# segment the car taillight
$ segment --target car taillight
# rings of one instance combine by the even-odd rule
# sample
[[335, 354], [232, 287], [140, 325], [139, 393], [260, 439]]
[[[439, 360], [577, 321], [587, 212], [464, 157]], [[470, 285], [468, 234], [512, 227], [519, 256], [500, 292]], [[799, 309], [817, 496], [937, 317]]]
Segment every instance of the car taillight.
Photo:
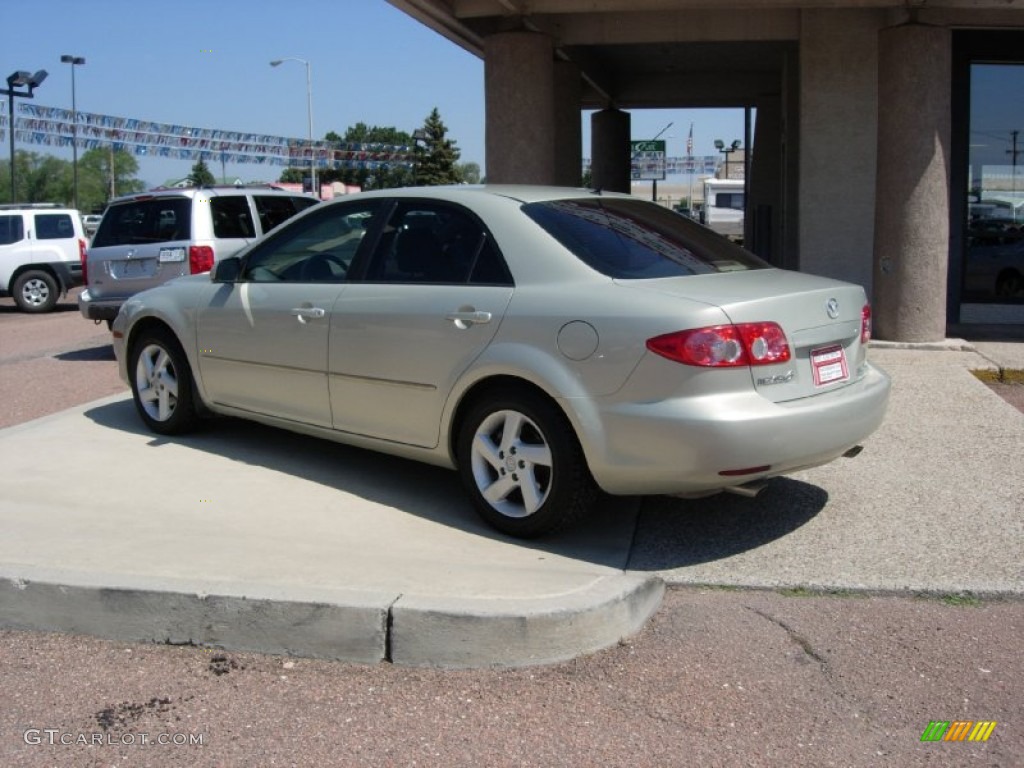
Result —
[[198, 274], [211, 271], [214, 262], [214, 253], [212, 247], [208, 246], [196, 246], [194, 245], [189, 247], [189, 265], [191, 274]]
[[861, 343], [866, 344], [870, 341], [872, 326], [872, 316], [871, 309], [869, 304], [865, 304], [862, 310], [861, 337]]
[[82, 278], [84, 286], [88, 284], [87, 250], [85, 241], [79, 238], [78, 240], [80, 259], [82, 270]]
[[785, 362], [792, 358], [787, 338], [779, 325], [773, 322], [761, 322], [732, 325], [722, 325], [674, 332], [650, 339], [645, 343], [648, 349], [670, 360], [689, 365], [708, 367], [728, 367], [764, 365]]

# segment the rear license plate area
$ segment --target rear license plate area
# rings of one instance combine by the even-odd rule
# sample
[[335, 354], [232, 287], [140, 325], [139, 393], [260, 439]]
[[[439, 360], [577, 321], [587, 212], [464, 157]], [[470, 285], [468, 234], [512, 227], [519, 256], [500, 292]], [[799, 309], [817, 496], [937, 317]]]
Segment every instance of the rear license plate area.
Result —
[[817, 349], [811, 351], [810, 358], [814, 383], [816, 387], [824, 386], [849, 379], [849, 372], [845, 352], [842, 346], [837, 344]]

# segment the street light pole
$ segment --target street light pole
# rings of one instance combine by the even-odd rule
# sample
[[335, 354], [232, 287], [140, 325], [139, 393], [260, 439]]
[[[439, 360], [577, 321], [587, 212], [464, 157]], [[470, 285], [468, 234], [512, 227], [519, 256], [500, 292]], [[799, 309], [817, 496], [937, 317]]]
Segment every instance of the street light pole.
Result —
[[320, 191], [317, 183], [315, 150], [313, 144], [313, 122], [312, 99], [311, 70], [311, 65], [309, 61], [295, 57], [289, 57], [281, 59], [270, 61], [271, 66], [276, 67], [285, 61], [295, 61], [304, 64], [306, 68], [307, 92], [308, 136], [311, 155], [311, 183], [314, 196], [319, 199], [320, 195]]
[[[675, 122], [670, 122], [650, 140], [655, 141], [663, 135]], [[657, 202], [657, 179], [652, 179], [652, 202]]]
[[62, 55], [60, 61], [71, 65], [72, 89], [72, 133], [73, 161], [73, 208], [78, 209], [78, 189], [77, 148], [77, 116], [76, 99], [75, 76], [75, 67], [86, 64], [85, 58], [71, 55]]
[[[10, 139], [10, 202], [15, 204], [15, 146], [14, 101], [15, 97], [34, 98], [34, 89], [43, 83], [48, 75], [47, 70], [39, 70], [33, 74], [26, 71], [19, 71], [14, 72], [6, 78], [8, 89], [0, 89], [0, 95], [7, 95], [9, 100], [9, 123], [8, 128]], [[16, 90], [16, 88], [26, 88], [27, 90]]]

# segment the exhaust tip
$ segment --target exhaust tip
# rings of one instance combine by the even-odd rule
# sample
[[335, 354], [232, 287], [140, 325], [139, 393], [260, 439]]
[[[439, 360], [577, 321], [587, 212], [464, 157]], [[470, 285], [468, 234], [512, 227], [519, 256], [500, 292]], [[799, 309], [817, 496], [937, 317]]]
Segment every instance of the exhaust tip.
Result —
[[863, 450], [863, 446], [858, 445], [849, 449], [849, 450], [842, 454], [843, 457], [848, 458], [853, 458], [859, 455]]
[[769, 482], [767, 479], [763, 479], [753, 481], [737, 486], [732, 486], [722, 489], [726, 492], [741, 496], [748, 498], [755, 498], [762, 491], [766, 488]]

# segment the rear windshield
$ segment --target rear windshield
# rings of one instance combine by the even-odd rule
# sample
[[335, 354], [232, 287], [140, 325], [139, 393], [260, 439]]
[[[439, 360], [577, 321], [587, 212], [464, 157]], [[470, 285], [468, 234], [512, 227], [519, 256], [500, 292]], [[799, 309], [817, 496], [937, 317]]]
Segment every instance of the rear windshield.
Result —
[[92, 244], [93, 248], [117, 245], [156, 243], [191, 239], [191, 199], [187, 197], [161, 197], [132, 201], [112, 206], [104, 216]]
[[693, 275], [767, 268], [767, 264], [749, 252], [678, 213], [652, 203], [621, 198], [595, 198], [540, 202], [523, 205], [523, 211], [583, 262], [604, 275], [619, 279], [642, 279]]

